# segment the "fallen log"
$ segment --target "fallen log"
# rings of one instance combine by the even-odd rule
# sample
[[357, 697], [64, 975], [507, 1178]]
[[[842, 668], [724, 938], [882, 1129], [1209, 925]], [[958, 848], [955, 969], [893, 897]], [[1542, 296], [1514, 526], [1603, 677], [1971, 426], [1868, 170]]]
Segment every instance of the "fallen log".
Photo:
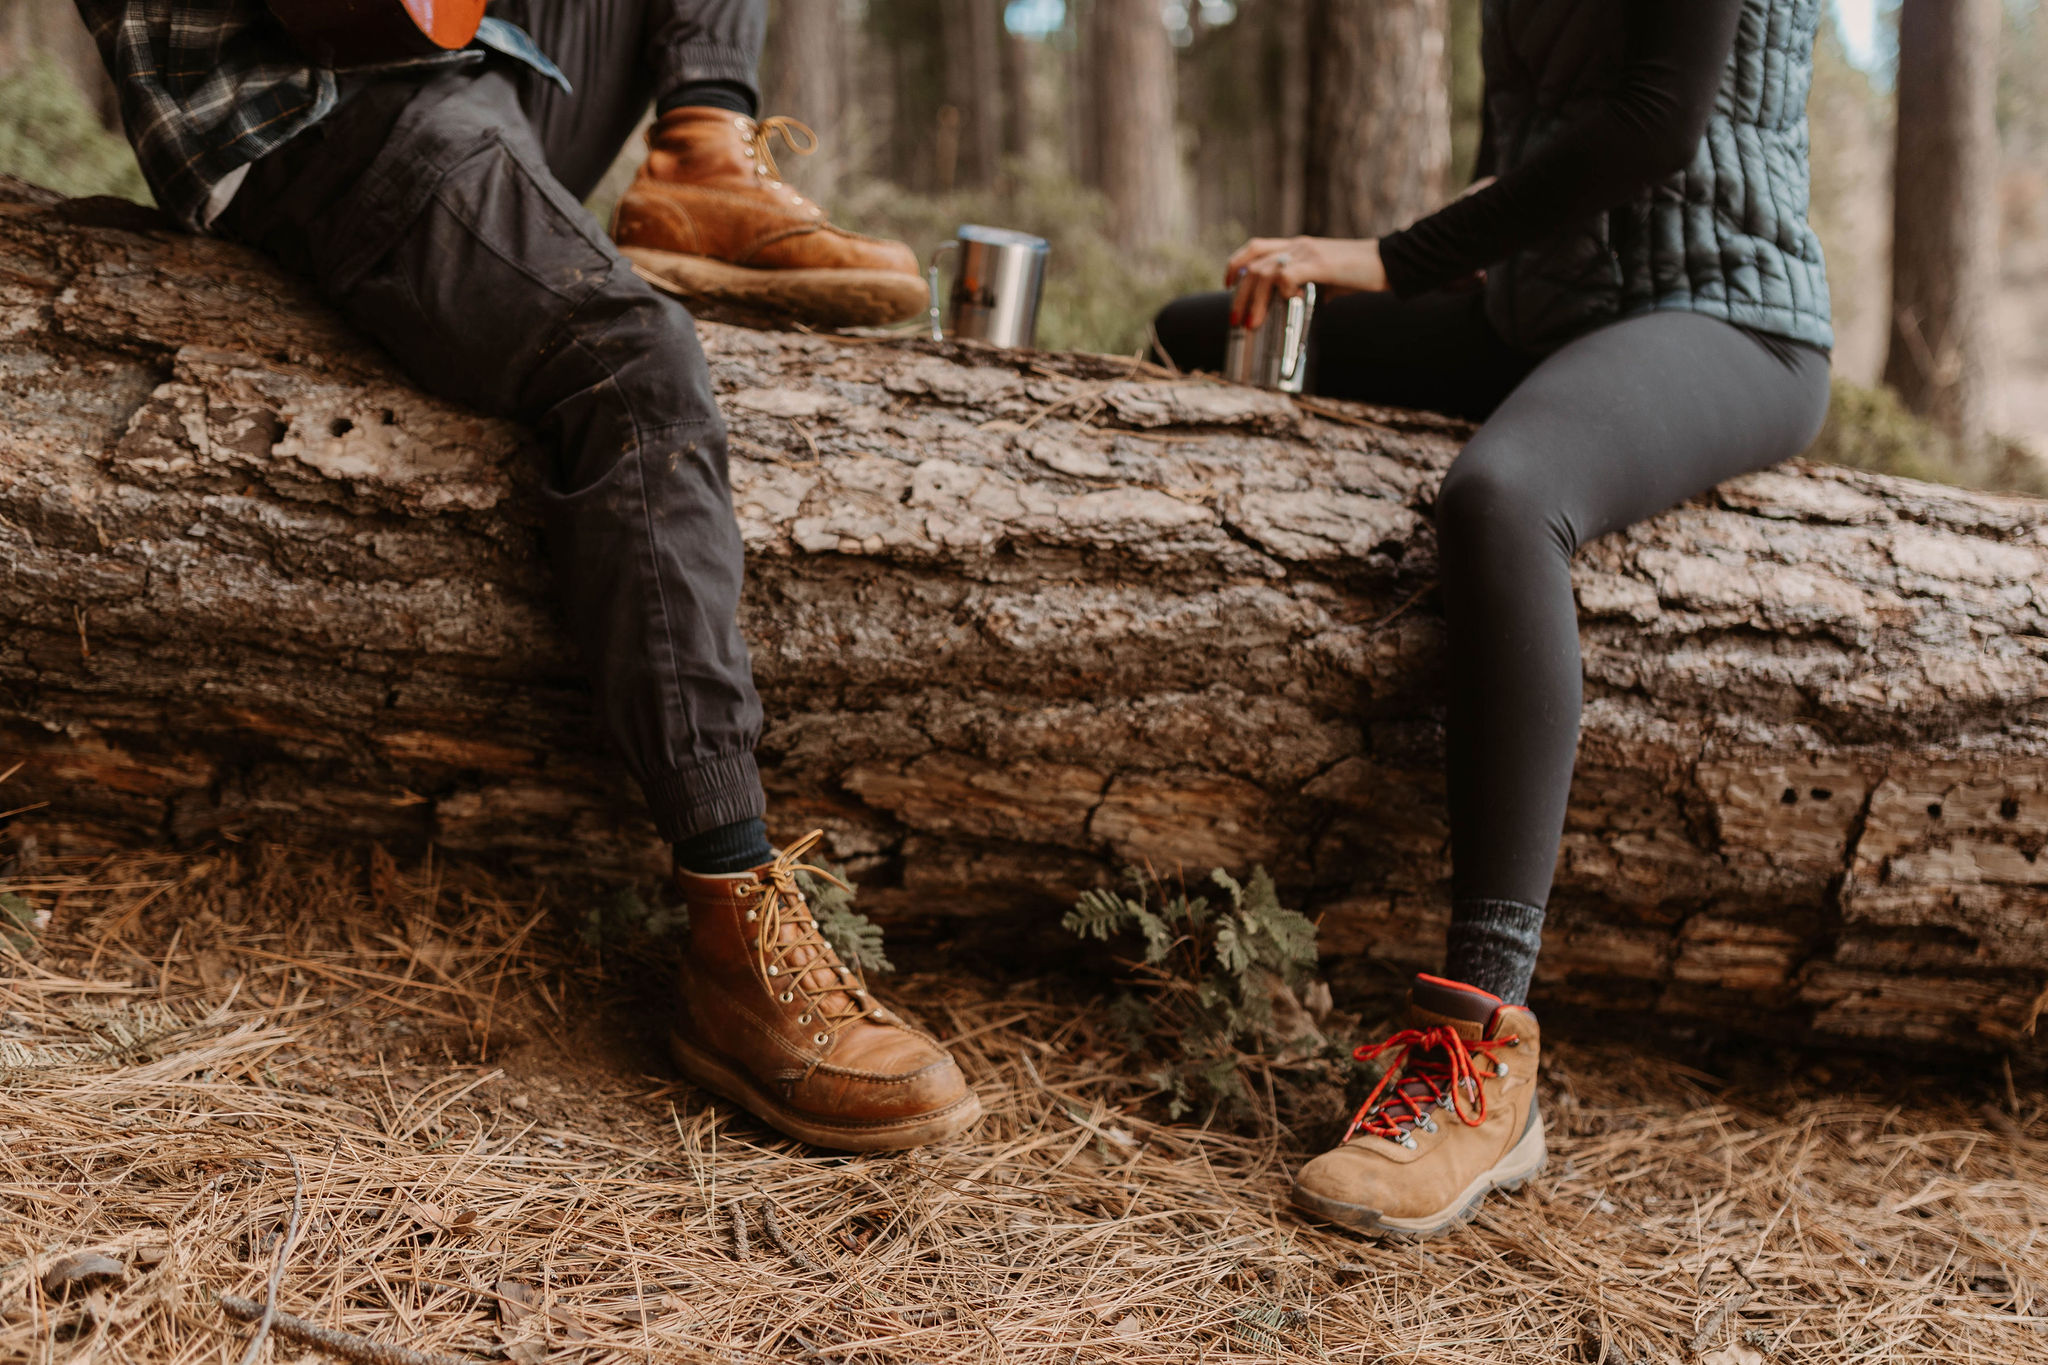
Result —
[[[1329, 951], [1427, 965], [1447, 912], [1431, 495], [1466, 429], [1445, 420], [1178, 379], [1125, 361], [704, 327], [731, 433], [734, 493], [751, 558], [745, 622], [770, 719], [762, 756], [780, 833], [821, 823], [885, 917], [1040, 915], [1124, 864], [1266, 866], [1321, 919]], [[265, 837], [441, 848], [547, 874], [654, 878], [665, 861], [617, 764], [604, 754], [551, 606], [518, 430], [427, 398], [262, 259], [97, 200], [61, 203], [14, 183], [0, 201], [0, 766], [23, 760], [4, 805], [50, 804], [17, 822], [50, 847]], [[2048, 962], [2048, 503], [1799, 464], [1745, 479], [1584, 553], [1578, 571], [1589, 704], [1540, 989], [1546, 1000], [1602, 1003], [1757, 1029], [2006, 1048], [2034, 1028]]]

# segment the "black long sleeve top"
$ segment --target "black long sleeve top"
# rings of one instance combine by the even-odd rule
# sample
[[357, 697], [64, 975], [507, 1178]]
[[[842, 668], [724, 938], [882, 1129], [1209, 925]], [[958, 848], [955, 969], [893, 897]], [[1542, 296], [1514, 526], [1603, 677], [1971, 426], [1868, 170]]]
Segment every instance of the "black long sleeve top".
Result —
[[[1533, 154], [1486, 186], [1381, 239], [1380, 252], [1391, 288], [1406, 297], [1447, 285], [1579, 220], [1622, 203], [1690, 163], [1703, 136], [1736, 36], [1744, 0], [1621, 0], [1627, 30], [1625, 63], [1613, 93], [1594, 103]], [[1483, 154], [1480, 170], [1491, 170]]]

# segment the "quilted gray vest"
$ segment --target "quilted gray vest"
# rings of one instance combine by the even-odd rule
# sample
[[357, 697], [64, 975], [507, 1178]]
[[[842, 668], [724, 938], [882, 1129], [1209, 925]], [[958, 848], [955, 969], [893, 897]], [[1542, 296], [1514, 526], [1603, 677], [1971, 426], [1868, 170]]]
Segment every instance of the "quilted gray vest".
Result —
[[[1689, 167], [1620, 206], [1582, 221], [1488, 269], [1488, 311], [1495, 328], [1512, 344], [1541, 353], [1609, 320], [1660, 310], [1693, 311], [1825, 349], [1833, 347], [1829, 296], [1820, 243], [1806, 221], [1809, 197], [1807, 104], [1816, 31], [1825, 0], [1745, 0], [1738, 35], [1707, 131]], [[1482, 42], [1493, 174], [1504, 173], [1551, 138], [1582, 104], [1613, 89], [1624, 58], [1623, 18], [1618, 0], [1484, 0]]]

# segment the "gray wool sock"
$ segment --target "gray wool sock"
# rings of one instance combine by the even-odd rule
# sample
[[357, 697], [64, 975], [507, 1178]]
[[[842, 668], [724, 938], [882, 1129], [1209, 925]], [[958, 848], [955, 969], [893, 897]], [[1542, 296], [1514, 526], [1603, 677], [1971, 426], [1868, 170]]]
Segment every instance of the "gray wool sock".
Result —
[[1446, 942], [1446, 978], [1490, 992], [1510, 1004], [1524, 1004], [1540, 949], [1544, 909], [1517, 901], [1494, 899], [1462, 899], [1455, 902]]

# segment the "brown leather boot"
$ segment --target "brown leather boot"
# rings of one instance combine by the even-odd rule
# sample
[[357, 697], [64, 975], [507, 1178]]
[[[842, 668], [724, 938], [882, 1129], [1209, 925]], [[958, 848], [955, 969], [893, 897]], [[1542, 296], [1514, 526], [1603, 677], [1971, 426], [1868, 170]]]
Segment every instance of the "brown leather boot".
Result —
[[784, 1133], [815, 1145], [850, 1151], [894, 1150], [922, 1145], [959, 1133], [978, 1119], [981, 1105], [944, 1047], [873, 999], [858, 969], [846, 966], [821, 935], [795, 879], [800, 870], [831, 881], [830, 874], [799, 861], [822, 835], [816, 830], [758, 869], [722, 877], [676, 872], [689, 912], [689, 956], [681, 972], [682, 1011], [670, 1043], [676, 1062], [693, 1083], [735, 1102]]
[[1297, 1206], [1320, 1217], [1370, 1234], [1419, 1239], [1443, 1232], [1469, 1218], [1489, 1191], [1515, 1189], [1542, 1168], [1546, 1158], [1544, 1132], [1537, 1105], [1535, 1082], [1540, 1056], [1540, 1034], [1534, 1013], [1479, 989], [1419, 974], [1412, 989], [1409, 1025], [1378, 1045], [1358, 1049], [1361, 1062], [1393, 1051], [1393, 1066], [1360, 1110], [1341, 1145], [1308, 1163], [1297, 1175], [1292, 1196]]
[[645, 279], [699, 309], [766, 325], [801, 323], [816, 327], [879, 325], [904, 321], [925, 310], [929, 294], [914, 254], [906, 244], [862, 236], [831, 225], [824, 210], [779, 179], [769, 143], [778, 134], [790, 149], [804, 155], [816, 148], [815, 133], [795, 120], [778, 117], [759, 122], [723, 109], [683, 107], [660, 116], [648, 133], [650, 154], [615, 209], [613, 239]]

